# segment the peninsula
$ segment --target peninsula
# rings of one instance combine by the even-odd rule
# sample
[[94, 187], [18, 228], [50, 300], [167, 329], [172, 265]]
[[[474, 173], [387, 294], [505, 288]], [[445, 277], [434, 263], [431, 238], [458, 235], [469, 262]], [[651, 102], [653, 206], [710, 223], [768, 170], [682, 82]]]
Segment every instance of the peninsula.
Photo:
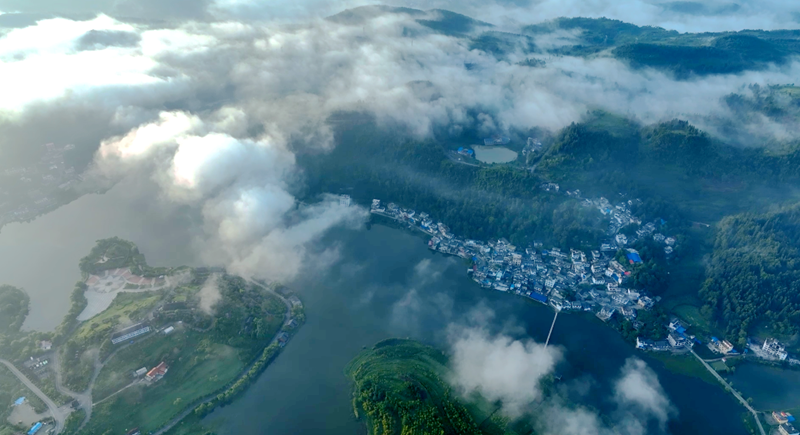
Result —
[[[281, 350], [304, 321], [303, 305], [298, 297], [279, 285], [259, 282], [228, 274], [222, 268], [159, 268], [149, 266], [135, 244], [118, 238], [100, 240], [80, 264], [82, 278], [73, 291], [71, 309], [61, 324], [53, 333], [19, 332], [20, 319], [3, 310], [0, 314], [3, 364], [47, 405], [48, 412], [30, 413], [28, 420], [0, 422], [13, 431], [38, 432], [52, 423], [55, 434], [165, 433], [190, 416], [197, 418], [232, 400], [248, 387]], [[27, 299], [4, 287], [0, 299], [23, 303], [27, 311]]]

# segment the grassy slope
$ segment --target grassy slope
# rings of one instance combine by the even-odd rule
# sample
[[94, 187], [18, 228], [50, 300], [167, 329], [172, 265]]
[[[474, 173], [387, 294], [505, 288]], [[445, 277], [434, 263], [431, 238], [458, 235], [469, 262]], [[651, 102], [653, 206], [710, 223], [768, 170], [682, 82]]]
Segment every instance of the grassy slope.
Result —
[[155, 429], [180, 412], [190, 403], [222, 387], [236, 377], [245, 365], [239, 358], [236, 350], [228, 346], [211, 342], [200, 333], [185, 329], [175, 331], [170, 335], [157, 337], [140, 343], [118, 354], [98, 378], [98, 399], [109, 394], [130, 383], [132, 371], [143, 366], [150, 368], [165, 360], [170, 366], [168, 374], [160, 381], [150, 386], [136, 385], [102, 403], [95, 408], [92, 420], [86, 430], [87, 434], [100, 434], [113, 427], [115, 433], [124, 433], [127, 428], [138, 427], [145, 433]]

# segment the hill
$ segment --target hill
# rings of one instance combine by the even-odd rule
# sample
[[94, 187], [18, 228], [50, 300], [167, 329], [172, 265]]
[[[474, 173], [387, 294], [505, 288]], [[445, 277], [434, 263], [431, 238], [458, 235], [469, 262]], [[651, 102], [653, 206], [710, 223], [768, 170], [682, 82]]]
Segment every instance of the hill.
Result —
[[705, 303], [704, 309], [724, 330], [727, 337], [737, 340], [740, 346], [744, 346], [749, 335], [758, 330], [783, 337], [795, 334], [800, 330], [800, 205], [794, 205], [778, 211], [763, 214], [749, 213], [727, 217], [718, 224], [712, 257], [707, 269], [707, 278], [699, 294]]
[[755, 30], [745, 30], [737, 32], [701, 33], [681, 33], [650, 26], [638, 26], [620, 21], [604, 18], [560, 18], [547, 22], [524, 27], [524, 33], [534, 35], [548, 33], [558, 30], [580, 32], [576, 42], [556, 49], [553, 53], [577, 56], [589, 56], [608, 51], [612, 56], [625, 61], [636, 67], [650, 67], [669, 72], [681, 79], [712, 74], [726, 74], [766, 68], [771, 64], [785, 64], [791, 56], [800, 54], [800, 31], [792, 30], [767, 31]]
[[378, 343], [373, 348], [363, 351], [347, 365], [345, 373], [353, 383], [353, 406], [357, 417], [366, 420], [371, 435], [413, 434], [460, 435], [505, 433], [491, 420], [479, 426], [489, 415], [479, 412], [477, 407], [467, 407], [452, 395], [448, 385], [444, 380], [448, 376], [447, 357], [438, 350], [410, 340], [390, 339]]

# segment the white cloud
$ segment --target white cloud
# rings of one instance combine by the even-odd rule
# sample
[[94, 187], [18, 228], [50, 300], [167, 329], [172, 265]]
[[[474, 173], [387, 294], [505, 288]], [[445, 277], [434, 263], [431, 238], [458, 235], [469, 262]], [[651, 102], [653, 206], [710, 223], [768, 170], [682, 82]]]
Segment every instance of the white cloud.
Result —
[[460, 331], [454, 330], [451, 346], [451, 366], [453, 373], [451, 383], [458, 388], [467, 396], [477, 392], [491, 402], [501, 400], [504, 412], [511, 417], [517, 417], [524, 413], [533, 402], [541, 398], [540, 381], [547, 375], [551, 374], [556, 364], [562, 357], [561, 351], [555, 347], [546, 347], [529, 339], [522, 341], [503, 335], [491, 336], [485, 330], [478, 328], [469, 328]]

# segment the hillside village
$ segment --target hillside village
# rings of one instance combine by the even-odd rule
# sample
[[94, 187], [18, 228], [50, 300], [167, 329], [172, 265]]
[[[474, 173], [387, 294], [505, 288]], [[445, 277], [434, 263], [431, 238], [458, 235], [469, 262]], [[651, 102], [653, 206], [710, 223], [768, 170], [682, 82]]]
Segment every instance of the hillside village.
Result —
[[[427, 213], [403, 208], [393, 203], [384, 204], [380, 199], [373, 199], [370, 213], [389, 218], [430, 235], [428, 246], [432, 250], [470, 260], [472, 265], [467, 272], [482, 287], [526, 297], [561, 311], [578, 311], [591, 312], [606, 323], [615, 315], [630, 321], [637, 331], [644, 325], [637, 319], [639, 311], [652, 309], [661, 298], [649, 295], [646, 291], [627, 287], [626, 282], [631, 274], [630, 266], [643, 262], [639, 252], [625, 247], [648, 237], [662, 245], [666, 258], [673, 256], [677, 239], [658, 231], [667, 223], [661, 219], [643, 223], [632, 214], [630, 207], [640, 200], [634, 199], [612, 204], [607, 198], [581, 199], [580, 190], [566, 191], [567, 195], [579, 199], [584, 207], [596, 209], [610, 220], [605, 241], [589, 253], [572, 249], [567, 252], [555, 246], [546, 250], [541, 242], [534, 242], [532, 246], [522, 249], [503, 239], [486, 242], [462, 238], [452, 233], [446, 224], [436, 221]], [[679, 319], [674, 318], [666, 325], [668, 333], [665, 340], [654, 340], [641, 336], [636, 338], [636, 347], [641, 350], [682, 352], [702, 342], [689, 332]], [[800, 364], [798, 360], [789, 358], [782, 344], [771, 338], [762, 343], [751, 342], [746, 350], [763, 359]], [[728, 341], [713, 337], [706, 345], [713, 352], [725, 355], [739, 355]], [[639, 226], [634, 235], [627, 236], [619, 231], [632, 223]], [[545, 183], [539, 187], [548, 192], [559, 192], [560, 186], [555, 183]], [[620, 250], [624, 251], [627, 264], [620, 263], [616, 258]], [[341, 203], [350, 205], [350, 198], [343, 194]]]
[[[538, 242], [525, 249], [518, 248], [504, 239], [488, 242], [464, 239], [452, 233], [444, 223], [436, 222], [426, 213], [402, 208], [393, 203], [384, 204], [378, 198], [372, 201], [371, 212], [411, 226], [431, 236], [428, 246], [433, 250], [471, 260], [472, 265], [468, 272], [475, 281], [485, 288], [516, 294], [553, 307], [558, 310], [586, 311], [595, 313], [604, 322], [617, 315], [629, 320], [638, 327], [637, 311], [651, 309], [660, 298], [648, 295], [645, 291], [626, 288], [625, 283], [631, 272], [628, 267], [615, 259], [617, 251], [641, 238], [649, 237], [664, 245], [664, 251], [669, 257], [677, 240], [656, 231], [663, 221], [649, 222], [643, 225], [631, 212], [629, 207], [637, 200], [630, 200], [613, 205], [606, 198], [582, 199], [582, 206], [596, 208], [610, 219], [608, 239], [588, 254], [577, 250], [563, 251], [557, 247], [546, 249]], [[681, 347], [690, 341], [688, 337], [676, 335], [673, 345], [652, 345], [653, 351]], [[625, 250], [629, 265], [643, 262], [638, 251], [629, 248]], [[620, 229], [632, 223], [641, 225], [635, 236], [629, 237], [619, 233]], [[558, 191], [559, 187], [550, 183], [542, 189]], [[580, 196], [580, 191], [566, 192], [571, 196]]]

